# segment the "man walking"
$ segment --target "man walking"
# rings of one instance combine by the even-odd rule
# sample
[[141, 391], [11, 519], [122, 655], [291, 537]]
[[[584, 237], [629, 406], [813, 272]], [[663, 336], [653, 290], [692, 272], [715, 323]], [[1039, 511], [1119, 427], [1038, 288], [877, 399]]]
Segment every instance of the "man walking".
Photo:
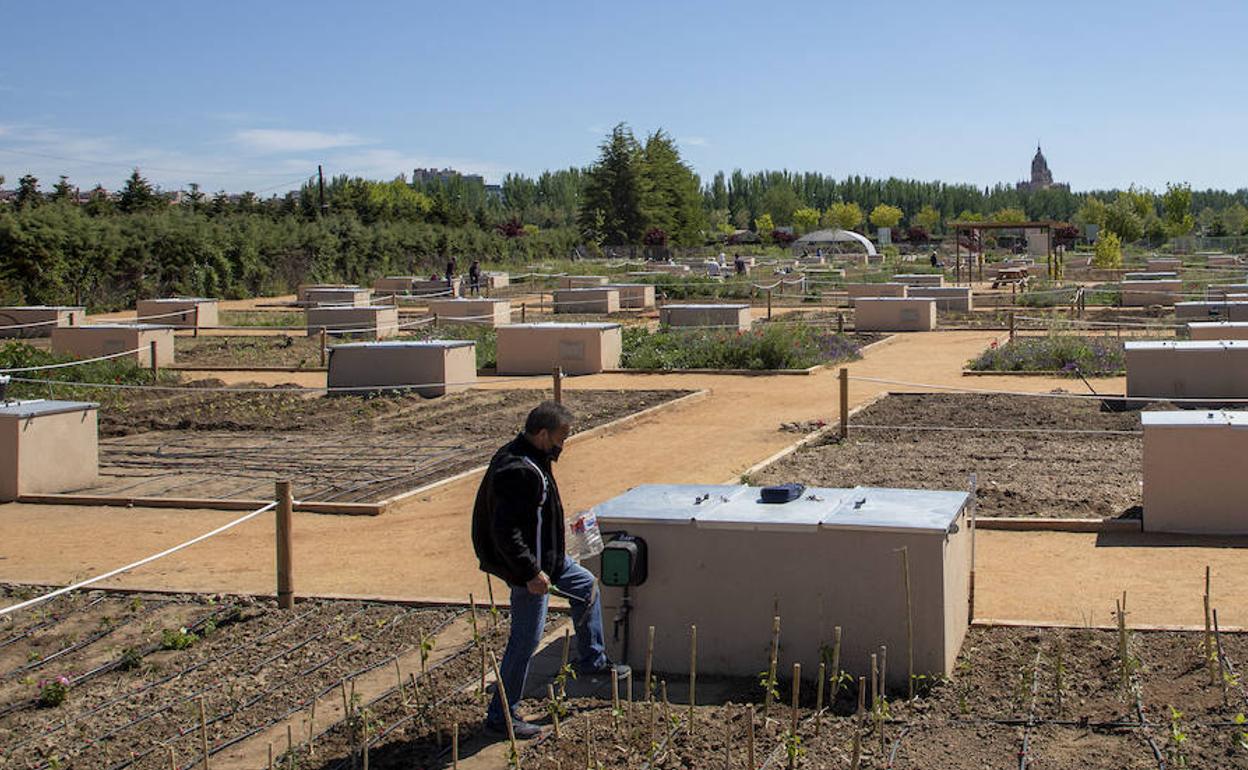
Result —
[[[510, 635], [500, 668], [516, 737], [535, 737], [542, 729], [520, 718], [515, 708], [523, 696], [530, 660], [540, 643], [546, 619], [548, 595], [552, 585], [569, 598], [577, 643], [577, 659], [573, 665], [579, 675], [608, 676], [614, 667], [621, 679], [630, 673], [628, 666], [612, 664], [605, 653], [600, 595], [594, 575], [566, 555], [563, 509], [552, 469], [570, 432], [573, 416], [563, 405], [547, 400], [529, 412], [523, 432], [495, 453], [480, 485], [473, 512], [472, 539], [481, 569], [504, 580], [510, 586], [511, 620]], [[496, 693], [490, 704], [486, 721], [486, 729], [499, 734], [506, 729], [502, 702]]]

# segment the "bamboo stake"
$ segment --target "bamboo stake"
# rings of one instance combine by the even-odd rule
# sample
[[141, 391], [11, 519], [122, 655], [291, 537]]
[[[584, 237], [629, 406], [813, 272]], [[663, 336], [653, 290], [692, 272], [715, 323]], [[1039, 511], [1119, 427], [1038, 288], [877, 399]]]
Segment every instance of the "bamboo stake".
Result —
[[822, 662], [818, 666], [815, 723], [815, 735], [818, 736], [820, 731], [824, 699], [824, 680], [826, 673], [826, 664]]
[[1228, 690], [1228, 677], [1225, 668], [1225, 659], [1220, 634], [1217, 612], [1216, 607], [1212, 611], [1216, 648], [1216, 652], [1218, 660], [1218, 669], [1221, 681], [1221, 687], [1224, 706], [1229, 705]]
[[502, 708], [512, 756], [515, 758], [516, 770], [519, 770], [519, 757], [510, 708], [506, 693], [505, 686], [500, 674], [496, 656], [491, 652], [489, 657], [496, 682], [497, 692]]
[[592, 737], [592, 725], [587, 711], [585, 718], [585, 739], [584, 743], [586, 768], [593, 768], [592, 759], [591, 743]]
[[[570, 650], [570, 634], [567, 628], [565, 628], [562, 650], [560, 672], [565, 671], [568, 665]], [[560, 698], [566, 697], [566, 676], [561, 680], [560, 689]]]
[[645, 662], [645, 678], [644, 683], [646, 700], [649, 704], [653, 701], [652, 678], [652, 669], [655, 634], [655, 626], [648, 626], [648, 633], [647, 648]]
[[854, 720], [854, 728], [851, 769], [858, 770], [861, 766], [862, 731], [865, 695], [867, 685], [866, 678], [860, 676], [858, 680], [858, 703], [857, 712]]
[[1206, 659], [1206, 667], [1208, 671], [1211, 686], [1216, 684], [1217, 674], [1214, 665], [1214, 647], [1211, 626], [1211, 573], [1210, 568], [1207, 564], [1205, 572], [1205, 590], [1203, 599], [1205, 628], [1204, 644]]
[[[314, 743], [317, 699], [313, 698], [311, 706], [308, 730], [308, 753], [309, 757], [314, 756]], [[400, 686], [400, 695], [402, 701], [402, 682], [400, 678], [399, 684]], [[397, 665], [397, 657], [396, 659], [396, 667]]]
[[550, 711], [552, 718], [553, 735], [557, 741], [561, 736], [559, 718], [559, 706], [554, 694], [553, 684], [547, 684], [548, 698], [550, 704]]
[[168, 745], [169, 766], [170, 770], [177, 770], [176, 756], [173, 745]]
[[860, 715], [865, 709], [865, 703], [867, 682], [865, 677], [860, 676], [858, 680], [858, 698], [857, 711]]
[[873, 652], [870, 656], [870, 674], [871, 678], [870, 685], [870, 692], [871, 696], [870, 705], [873, 710], [879, 698], [879, 690], [878, 675], [879, 671], [878, 662], [878, 654]]
[[458, 722], [453, 722], [452, 727], [452, 770], [458, 770], [459, 740]]
[[492, 587], [492, 581], [490, 576], [487, 572], [486, 576], [488, 595], [491, 610], [492, 629], [497, 630], [498, 626], [498, 616], [497, 607], [495, 603], [494, 594]]
[[620, 706], [618, 674], [616, 669], [612, 667], [611, 676], [612, 714], [612, 724], [614, 736], [618, 739], [619, 735], [619, 718]]
[[776, 681], [778, 658], [778, 647], [780, 631], [780, 615], [774, 615], [773, 620], [767, 684], [764, 697], [763, 718], [766, 723], [773, 695], [774, 686]]
[[732, 735], [731, 722], [731, 718], [724, 719], [724, 737], [723, 741], [724, 747], [724, 759], [723, 770], [730, 770], [731, 766], [731, 753], [730, 748]]
[[[288, 748], [287, 751], [287, 766], [288, 770], [293, 770], [294, 766], [293, 727], [289, 721], [287, 727]], [[367, 770], [367, 760], [366, 758], [364, 768]]]
[[840, 658], [841, 654], [842, 626], [834, 626], [834, 639], [832, 669], [833, 669], [833, 686], [830, 701], [834, 706], [839, 693], [841, 679]]
[[207, 729], [207, 722], [204, 698], [202, 695], [198, 697], [198, 706], [200, 721], [200, 728], [201, 748], [203, 755], [203, 765], [206, 770], [209, 768], [209, 747]]
[[665, 723], [670, 723], [670, 703], [668, 697], [666, 680], [661, 680], [660, 682], [661, 698], [663, 706], [663, 719]]
[[[792, 693], [790, 738], [796, 741], [798, 721], [798, 711], [800, 688], [801, 667], [799, 663], [794, 663], [792, 671], [793, 680], [792, 685]], [[789, 753], [788, 770], [794, 770], [796, 758], [792, 752]]]
[[694, 710], [696, 702], [696, 674], [697, 652], [697, 626], [695, 624], [690, 626], [691, 633], [690, 642], [690, 672], [689, 695], [689, 718], [688, 733], [691, 737], [694, 732]]
[[887, 671], [887, 645], [881, 645], [880, 650], [880, 670], [878, 694], [881, 700], [886, 699], [887, 687], [887, 681], [886, 677]]
[[273, 744], [270, 742], [268, 745], [268, 770], [275, 770], [273, 748]]
[[633, 713], [633, 680], [631, 668], [626, 678], [625, 698], [626, 700], [626, 714], [631, 723]]
[[754, 712], [751, 706], [746, 706], [747, 718], [747, 754], [748, 770], [755, 770], [757, 766], [755, 759], [755, 741]]
[[914, 675], [914, 650], [913, 627], [913, 603], [908, 552], [908, 547], [903, 546], [900, 550], [901, 554], [902, 568], [906, 602], [906, 627], [908, 684], [907, 695], [908, 699], [913, 700], [915, 696]]

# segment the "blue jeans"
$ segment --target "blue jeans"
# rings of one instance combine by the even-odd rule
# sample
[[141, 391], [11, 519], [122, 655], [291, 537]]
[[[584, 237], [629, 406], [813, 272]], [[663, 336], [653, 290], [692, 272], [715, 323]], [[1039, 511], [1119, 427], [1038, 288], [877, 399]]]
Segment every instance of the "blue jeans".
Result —
[[[511, 586], [511, 623], [509, 640], [500, 665], [500, 676], [505, 687], [509, 707], [514, 715], [516, 706], [522, 698], [531, 658], [540, 644], [547, 615], [548, 595], [533, 595], [523, 586]], [[576, 640], [576, 660], [570, 661], [577, 670], [596, 670], [605, 666], [607, 662], [601, 613], [601, 596], [592, 573], [566, 556], [563, 572], [554, 584], [559, 590], [578, 599], [570, 602]], [[487, 717], [487, 723], [500, 725], [504, 722], [498, 695], [491, 699]]]

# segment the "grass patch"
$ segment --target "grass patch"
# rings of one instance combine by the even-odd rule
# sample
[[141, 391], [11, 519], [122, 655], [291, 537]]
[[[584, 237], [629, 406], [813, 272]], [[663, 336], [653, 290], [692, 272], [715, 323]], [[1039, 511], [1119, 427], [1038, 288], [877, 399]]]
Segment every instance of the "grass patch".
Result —
[[[50, 386], [42, 383], [20, 382], [15, 378], [25, 378], [45, 381], [137, 385], [148, 385], [152, 383], [151, 371], [126, 359], [112, 359], [75, 366], [29, 372], [13, 372], [14, 381], [10, 383], [7, 396], [14, 399], [48, 398], [70, 399], [75, 398], [97, 401], [106, 400], [119, 391], [113, 389], [67, 386]], [[24, 342], [11, 342], [0, 346], [0, 369], [22, 368], [72, 362], [77, 360], [74, 356], [54, 353], [36, 348]], [[177, 376], [171, 373], [161, 372], [159, 376], [162, 384], [176, 384]]]
[[665, 328], [653, 333], [643, 327], [624, 328], [622, 367], [630, 369], [677, 370], [688, 369], [731, 369], [754, 370], [797, 369], [860, 358], [858, 340], [808, 325], [762, 325], [748, 332], [725, 330], [695, 330], [683, 331]]
[[[1068, 306], [1074, 301], [1078, 287], [1074, 286], [1062, 286], [1050, 281], [1033, 281], [1028, 290], [1016, 297], [1016, 304], [1023, 307], [1046, 308]], [[1086, 305], [1109, 306], [1118, 306], [1122, 300], [1120, 290], [1113, 284], [1102, 284], [1085, 288], [1085, 301]]]
[[276, 327], [295, 328], [303, 328], [305, 324], [304, 314], [299, 312], [269, 311], [228, 310], [220, 312], [220, 321], [222, 326], [232, 326], [270, 328]]
[[1086, 376], [1115, 376], [1125, 368], [1123, 345], [1119, 339], [1061, 334], [1050, 334], [1042, 337], [1016, 337], [1013, 341], [984, 351], [980, 356], [969, 363], [968, 368], [975, 371], [1039, 372], [1062, 372], [1069, 376], [1076, 376], [1076, 370]]

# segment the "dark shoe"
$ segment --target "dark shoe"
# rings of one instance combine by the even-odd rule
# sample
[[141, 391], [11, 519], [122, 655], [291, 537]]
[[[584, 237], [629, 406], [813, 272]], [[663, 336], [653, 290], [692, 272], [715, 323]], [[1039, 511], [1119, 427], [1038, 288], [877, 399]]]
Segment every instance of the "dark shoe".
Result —
[[622, 681], [631, 675], [631, 667], [626, 664], [614, 663], [608, 660], [604, 665], [596, 669], [581, 669], [577, 671], [578, 675], [594, 678], [599, 677], [610, 677], [613, 670], [616, 672], [617, 679]]
[[[535, 738], [541, 735], [544, 730], [541, 726], [513, 717], [512, 728], [516, 739], [521, 740]], [[506, 724], [487, 721], [485, 725], [485, 732], [492, 737], [499, 739], [505, 739], [509, 738]]]

